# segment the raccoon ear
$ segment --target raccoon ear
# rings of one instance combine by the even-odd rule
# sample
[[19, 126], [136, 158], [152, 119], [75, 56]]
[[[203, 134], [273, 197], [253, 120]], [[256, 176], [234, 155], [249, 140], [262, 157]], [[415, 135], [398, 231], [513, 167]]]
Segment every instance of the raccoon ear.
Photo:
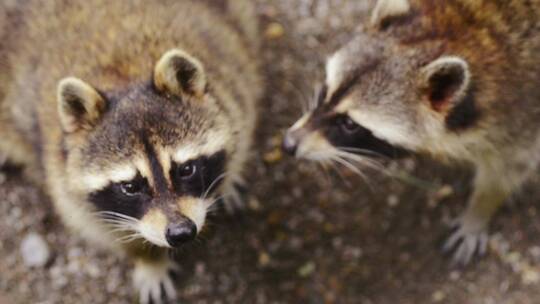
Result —
[[106, 103], [102, 96], [92, 87], [88, 84], [77, 78], [69, 77], [61, 80], [58, 85], [57, 92], [58, 111], [61, 124], [64, 132], [71, 133], [81, 129], [90, 129], [94, 126], [106, 109]]
[[375, 26], [383, 26], [389, 19], [398, 17], [406, 15], [410, 12], [411, 8], [408, 0], [378, 0], [374, 9], [371, 16], [371, 24]]
[[465, 98], [470, 85], [471, 79], [468, 63], [461, 58], [452, 56], [446, 56], [435, 60], [422, 69], [422, 80], [425, 93], [430, 104], [433, 109], [438, 112], [446, 112], [452, 108]]
[[154, 70], [154, 84], [159, 91], [168, 91], [171, 93], [179, 95], [193, 95], [199, 97], [205, 93], [206, 87], [206, 77], [204, 69], [200, 61], [180, 49], [172, 49], [165, 53], [157, 63]]

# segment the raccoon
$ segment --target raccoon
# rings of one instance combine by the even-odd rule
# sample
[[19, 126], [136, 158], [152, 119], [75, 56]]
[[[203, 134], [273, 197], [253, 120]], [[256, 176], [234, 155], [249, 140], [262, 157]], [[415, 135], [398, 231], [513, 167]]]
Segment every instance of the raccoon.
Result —
[[353, 162], [370, 165], [373, 156], [396, 157], [412, 152], [425, 153], [442, 160], [452, 160], [471, 164], [475, 169], [474, 189], [466, 211], [455, 220], [454, 231], [443, 247], [444, 251], [453, 252], [453, 262], [468, 264], [473, 257], [485, 255], [488, 238], [487, 230], [491, 217], [512, 192], [516, 191], [535, 170], [540, 159], [540, 88], [540, 2], [511, 0], [454, 0], [442, 1], [420, 0], [378, 0], [370, 18], [365, 22], [351, 41], [328, 58], [326, 65], [326, 79], [318, 94], [316, 105], [285, 133], [283, 149], [296, 157], [320, 161]]
[[10, 28], [9, 49], [2, 64], [0, 90], [0, 151], [12, 161], [26, 166], [33, 179], [42, 183], [64, 222], [77, 233], [97, 244], [128, 256], [135, 265], [133, 279], [142, 303], [159, 303], [176, 298], [176, 292], [169, 274], [176, 266], [167, 253], [194, 239], [204, 227], [207, 214], [218, 198], [224, 198], [230, 208], [238, 206], [235, 184], [242, 183], [243, 166], [248, 158], [257, 116], [257, 101], [262, 93], [262, 78], [257, 58], [258, 40], [256, 11], [250, 1], [131, 1], [92, 0], [88, 1], [26, 1], [20, 22]]

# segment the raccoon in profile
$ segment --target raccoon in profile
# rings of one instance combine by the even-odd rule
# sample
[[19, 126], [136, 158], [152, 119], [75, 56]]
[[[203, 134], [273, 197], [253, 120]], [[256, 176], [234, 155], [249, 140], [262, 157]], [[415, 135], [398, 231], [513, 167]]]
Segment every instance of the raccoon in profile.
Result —
[[248, 158], [257, 114], [256, 104], [262, 93], [262, 83], [257, 56], [258, 43], [256, 11], [250, 1], [116, 1], [93, 0], [89, 1], [26, 1], [20, 22], [9, 29], [9, 49], [2, 64], [0, 90], [0, 153], [7, 155], [12, 162], [23, 164], [35, 180], [42, 181], [63, 221], [77, 233], [115, 251], [125, 253], [135, 264], [133, 279], [142, 303], [158, 303], [176, 298], [176, 293], [169, 272], [175, 266], [166, 252], [195, 238], [204, 226], [207, 213], [217, 199], [224, 196], [230, 207], [236, 203], [235, 184], [242, 182], [242, 168]]
[[474, 188], [467, 209], [455, 222], [455, 230], [442, 249], [453, 252], [455, 262], [466, 264], [476, 255], [484, 255], [488, 239], [487, 229], [492, 216], [511, 193], [517, 190], [536, 169], [540, 158], [540, 2], [511, 0], [454, 0], [442, 1], [420, 0], [378, 0], [369, 21], [364, 24], [354, 38], [330, 57], [326, 65], [326, 80], [319, 93], [316, 106], [288, 130], [283, 142], [284, 149], [297, 157], [321, 161], [339, 158], [365, 164], [373, 155], [398, 156], [408, 152], [428, 153], [442, 160], [454, 160], [467, 162], [475, 166]]

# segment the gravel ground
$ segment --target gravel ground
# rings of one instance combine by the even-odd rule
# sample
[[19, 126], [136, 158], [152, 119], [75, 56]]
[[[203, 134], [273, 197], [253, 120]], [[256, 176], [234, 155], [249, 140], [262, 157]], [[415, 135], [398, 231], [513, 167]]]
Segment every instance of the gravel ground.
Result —
[[[494, 221], [488, 257], [465, 269], [449, 268], [449, 259], [440, 255], [438, 248], [447, 232], [445, 224], [463, 208], [470, 189], [468, 184], [471, 174], [466, 168], [450, 169], [427, 159], [413, 158], [388, 164], [388, 170], [401, 178], [388, 178], [379, 173], [366, 171], [367, 181], [343, 169], [328, 173], [311, 163], [299, 162], [281, 155], [279, 148], [281, 133], [301, 114], [301, 103], [309, 98], [316, 81], [320, 80], [324, 56], [348, 39], [372, 5], [372, 1], [348, 0], [257, 0], [265, 43], [264, 57], [269, 78], [256, 151], [249, 171], [250, 197], [246, 211], [236, 216], [214, 215], [210, 227], [200, 240], [176, 255], [182, 266], [178, 282], [178, 290], [184, 303], [512, 303], [540, 303], [540, 240], [537, 201], [540, 191], [533, 181], [507, 205]], [[48, 199], [13, 169], [4, 169], [0, 174], [0, 303], [131, 303], [135, 301], [129, 273], [130, 265], [108, 252], [99, 250], [70, 234], [63, 228]], [[45, 240], [50, 254], [32, 261], [33, 267], [24, 266], [23, 253], [28, 251], [24, 239], [36, 240], [35, 233]]]

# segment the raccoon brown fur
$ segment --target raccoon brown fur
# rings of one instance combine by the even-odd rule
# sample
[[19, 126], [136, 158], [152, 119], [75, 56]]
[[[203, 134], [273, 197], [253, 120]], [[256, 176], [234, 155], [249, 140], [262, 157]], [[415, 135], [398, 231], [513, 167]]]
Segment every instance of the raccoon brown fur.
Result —
[[476, 254], [485, 254], [487, 243], [487, 228], [491, 217], [507, 197], [517, 189], [537, 167], [540, 160], [540, 24], [540, 1], [496, 0], [454, 0], [442, 1], [420, 0], [379, 0], [374, 9], [371, 19], [362, 26], [355, 38], [329, 58], [326, 67], [326, 82], [319, 95], [319, 105], [289, 129], [283, 146], [296, 156], [325, 161], [336, 157], [365, 164], [366, 157], [375, 153], [387, 156], [393, 156], [412, 151], [430, 154], [440, 159], [470, 162], [476, 169], [473, 192], [467, 210], [456, 222], [456, 230], [444, 246], [445, 250], [455, 249], [454, 261], [465, 264]]
[[217, 1], [56, 1], [25, 1], [18, 22], [11, 23], [4, 39], [0, 77], [0, 151], [12, 161], [25, 165], [35, 180], [42, 181], [58, 212], [66, 224], [85, 237], [129, 256], [135, 263], [134, 282], [143, 303], [174, 299], [176, 293], [168, 272], [173, 266], [166, 253], [168, 248], [177, 247], [194, 238], [204, 226], [206, 213], [221, 195], [234, 204], [236, 197], [233, 184], [242, 182], [243, 166], [248, 157], [257, 115], [256, 105], [263, 89], [257, 56], [258, 47], [257, 20], [252, 2], [247, 0]]

